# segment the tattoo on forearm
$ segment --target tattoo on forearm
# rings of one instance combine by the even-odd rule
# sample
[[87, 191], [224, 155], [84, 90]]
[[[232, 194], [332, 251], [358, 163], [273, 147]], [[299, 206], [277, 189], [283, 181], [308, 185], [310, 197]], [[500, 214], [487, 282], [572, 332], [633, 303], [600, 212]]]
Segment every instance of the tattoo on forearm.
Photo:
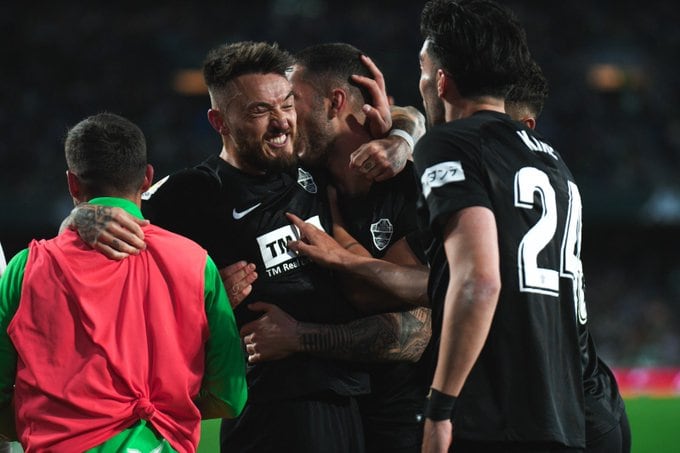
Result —
[[107, 223], [112, 220], [112, 209], [106, 206], [90, 205], [83, 205], [74, 211], [74, 217], [73, 222], [81, 238], [87, 243], [91, 245], [96, 243], [99, 235], [105, 228]]
[[300, 334], [302, 350], [309, 353], [315, 353], [338, 358], [365, 361], [386, 361], [391, 360], [414, 361], [418, 360], [428, 343], [431, 334], [430, 317], [430, 310], [425, 308], [417, 308], [410, 311], [383, 314], [362, 318], [345, 325], [308, 325]]

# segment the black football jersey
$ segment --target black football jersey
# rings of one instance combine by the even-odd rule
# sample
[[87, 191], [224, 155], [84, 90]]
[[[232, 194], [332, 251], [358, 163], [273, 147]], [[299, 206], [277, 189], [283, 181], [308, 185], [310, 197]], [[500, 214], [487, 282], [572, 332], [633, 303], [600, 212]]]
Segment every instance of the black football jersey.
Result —
[[448, 282], [449, 270], [442, 242], [442, 229], [452, 214], [467, 207], [482, 206], [491, 210], [496, 218], [502, 286], [498, 304], [486, 343], [461, 392], [455, 421], [456, 437], [461, 439], [504, 442], [557, 442], [580, 449], [585, 445], [584, 396], [582, 353], [585, 349], [586, 315], [580, 254], [581, 242], [581, 199], [573, 177], [557, 151], [539, 135], [501, 113], [483, 111], [466, 118], [435, 127], [420, 140], [414, 154], [422, 191], [419, 213], [432, 230], [435, 244], [429, 251], [431, 264], [429, 293], [433, 306], [433, 335], [440, 333], [443, 304]]
[[[144, 194], [143, 212], [154, 223], [195, 240], [206, 249], [219, 268], [243, 260], [256, 264], [258, 276], [251, 294], [234, 310], [238, 327], [261, 316], [249, 308], [250, 302], [261, 301], [276, 304], [299, 321], [322, 323], [342, 323], [356, 318], [357, 312], [340, 297], [331, 272], [288, 249], [287, 242], [299, 238], [299, 232], [284, 215], [289, 212], [330, 232], [330, 215], [325, 196], [325, 184], [318, 184], [312, 174], [301, 168], [275, 174], [247, 175], [215, 155], [194, 168], [186, 169], [162, 179]], [[347, 364], [305, 355], [295, 355], [287, 359], [249, 366], [248, 377], [251, 401], [291, 397], [329, 390], [342, 394], [364, 393], [367, 389], [367, 376], [350, 369]]]
[[[391, 245], [417, 229], [416, 204], [418, 196], [418, 189], [414, 165], [408, 161], [406, 167], [396, 176], [385, 181], [373, 183], [369, 192], [358, 197], [344, 197], [338, 193], [339, 206], [348, 232], [364, 246], [375, 258], [381, 258]], [[386, 425], [401, 424], [403, 433], [406, 437], [405, 441], [410, 441], [409, 424], [417, 424], [422, 418], [423, 403], [428, 386], [424, 368], [420, 363], [405, 362], [367, 363], [371, 381], [371, 393], [360, 398], [359, 403], [367, 439], [386, 450], [400, 448], [402, 439], [391, 430], [383, 431]]]

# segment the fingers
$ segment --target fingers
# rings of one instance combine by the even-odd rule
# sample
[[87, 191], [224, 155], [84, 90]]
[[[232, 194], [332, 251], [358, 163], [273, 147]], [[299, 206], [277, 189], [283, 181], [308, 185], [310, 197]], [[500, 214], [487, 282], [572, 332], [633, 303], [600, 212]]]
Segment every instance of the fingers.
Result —
[[[94, 241], [99, 242], [103, 242], [121, 252], [131, 254], [137, 254], [146, 248], [144, 240], [144, 235], [140, 227], [137, 223], [129, 221], [117, 221], [117, 223], [110, 223], [107, 229], [100, 232]], [[136, 233], [130, 229], [133, 224], [139, 234]]]
[[237, 307], [241, 303], [249, 296], [252, 291], [252, 285], [248, 284], [248, 285], [242, 288], [239, 284], [237, 284], [227, 289], [227, 294], [230, 305], [233, 309]]
[[295, 241], [290, 241], [287, 243], [287, 247], [291, 250], [299, 254], [304, 255], [305, 255], [305, 247], [308, 247], [308, 244], [306, 244], [302, 241], [294, 240]]
[[361, 85], [368, 90], [373, 100], [374, 105], [364, 105], [363, 110], [367, 117], [367, 121], [371, 134], [376, 138], [384, 136], [391, 128], [392, 122], [389, 100], [386, 91], [385, 81], [382, 73], [369, 57], [362, 55], [361, 59], [363, 63], [370, 71], [373, 78], [359, 75], [352, 75], [352, 80]]
[[370, 132], [373, 138], [380, 138], [386, 135], [391, 128], [392, 122], [391, 117], [389, 114], [389, 109], [372, 106], [367, 104], [362, 107], [362, 110], [366, 116]]
[[109, 222], [107, 230], [117, 238], [138, 251], [144, 250], [147, 246], [144, 242], [144, 233], [141, 227], [149, 224], [148, 220], [138, 218], [129, 214], [124, 210], [116, 208], [111, 210], [113, 222]]
[[297, 227], [300, 232], [300, 240], [310, 239], [315, 237], [321, 231], [316, 226], [310, 223], [304, 221], [298, 217], [294, 214], [290, 213], [286, 213], [287, 218]]
[[386, 173], [394, 175], [393, 167], [386, 156], [386, 150], [378, 143], [370, 142], [363, 145], [350, 156], [350, 167], [356, 170], [368, 179], [372, 180], [380, 176], [384, 177]]
[[257, 345], [254, 340], [254, 333], [251, 333], [242, 337], [245, 345], [246, 352], [248, 355], [248, 363], [256, 363], [260, 362], [262, 358], [261, 354], [257, 350]]
[[357, 171], [369, 179], [380, 181], [393, 177], [403, 169], [409, 156], [410, 150], [409, 146], [403, 138], [396, 136], [390, 136], [383, 139], [374, 140], [364, 144], [351, 154], [350, 159], [350, 168]]
[[231, 305], [233, 309], [242, 302], [252, 291], [252, 284], [258, 277], [255, 264], [240, 261], [219, 270], [219, 271]]
[[286, 214], [285, 212], [286, 217], [297, 227], [300, 228], [304, 227], [305, 222], [297, 216], [295, 214], [287, 212]]
[[[140, 249], [131, 245], [126, 241], [130, 239], [127, 232], [116, 226], [114, 234], [112, 234], [107, 231], [101, 231], [99, 234], [95, 236], [94, 240], [90, 245], [95, 249], [102, 253], [110, 259], [119, 260], [129, 257], [131, 255], [136, 255], [140, 253]], [[122, 237], [126, 239], [119, 240], [118, 237]]]
[[101, 253], [110, 259], [117, 260], [121, 260], [126, 258], [130, 256], [130, 253], [121, 252], [110, 246], [106, 245], [99, 241], [98, 241], [91, 245], [93, 248]]

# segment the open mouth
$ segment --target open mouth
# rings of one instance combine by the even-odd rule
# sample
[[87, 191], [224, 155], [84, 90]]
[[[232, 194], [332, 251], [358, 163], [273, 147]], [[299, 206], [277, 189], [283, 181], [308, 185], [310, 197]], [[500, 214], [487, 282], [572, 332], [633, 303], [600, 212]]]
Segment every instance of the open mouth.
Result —
[[265, 141], [267, 144], [273, 147], [278, 148], [286, 146], [288, 142], [288, 138], [289, 134], [287, 133], [281, 133], [268, 137]]

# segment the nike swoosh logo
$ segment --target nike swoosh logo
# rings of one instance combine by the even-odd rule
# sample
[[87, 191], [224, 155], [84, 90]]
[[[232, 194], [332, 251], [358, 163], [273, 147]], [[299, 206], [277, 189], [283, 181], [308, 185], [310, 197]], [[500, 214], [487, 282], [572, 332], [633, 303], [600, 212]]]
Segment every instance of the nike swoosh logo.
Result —
[[232, 213], [234, 220], [238, 220], [242, 218], [248, 214], [261, 205], [261, 203], [257, 203], [257, 204], [249, 208], [239, 212], [234, 208]]

